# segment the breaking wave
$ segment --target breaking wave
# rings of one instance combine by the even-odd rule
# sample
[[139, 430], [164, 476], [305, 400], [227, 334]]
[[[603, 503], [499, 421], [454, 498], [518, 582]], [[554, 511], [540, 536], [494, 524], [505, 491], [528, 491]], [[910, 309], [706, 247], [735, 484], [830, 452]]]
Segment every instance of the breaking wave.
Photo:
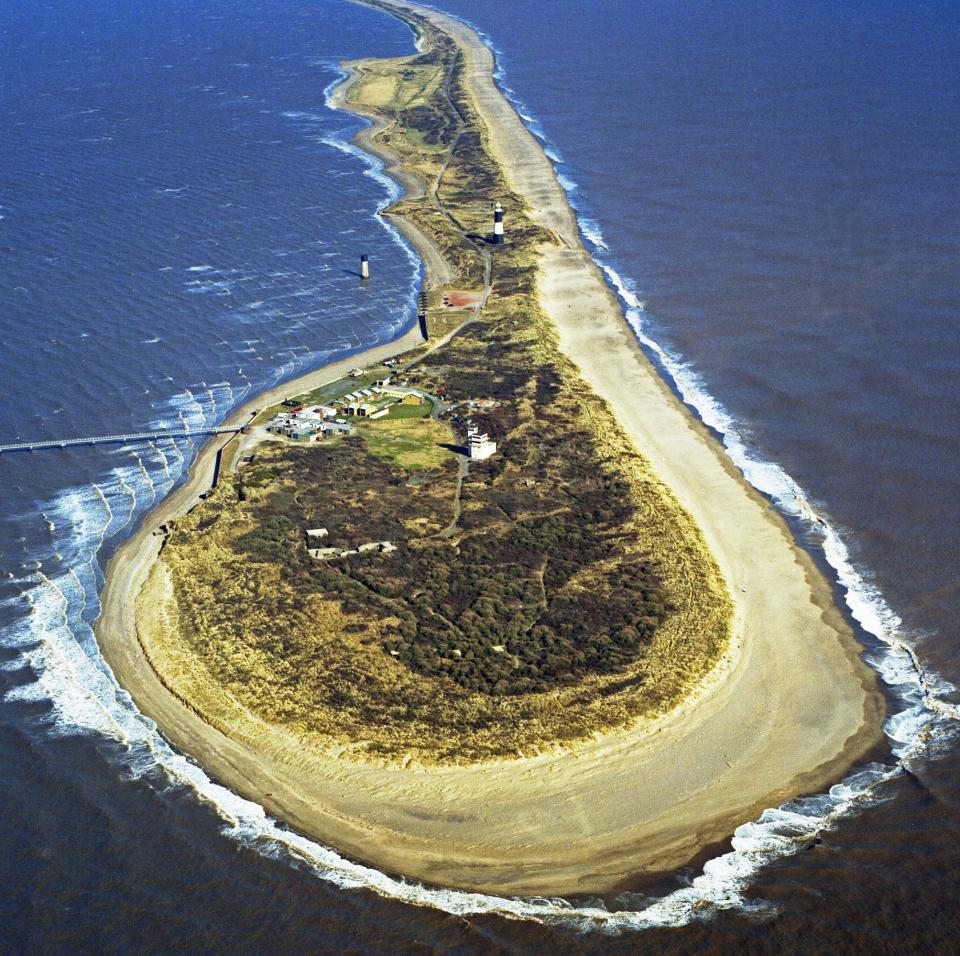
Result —
[[[93, 735], [117, 743], [109, 753], [127, 777], [155, 782], [159, 772], [169, 787], [188, 788], [220, 813], [223, 835], [268, 857], [299, 861], [328, 883], [344, 888], [366, 888], [387, 897], [462, 915], [486, 913], [607, 932], [679, 925], [708, 918], [719, 910], [764, 911], [764, 905], [748, 897], [750, 883], [765, 864], [795, 854], [846, 817], [884, 799], [883, 785], [955, 733], [958, 708], [944, 698], [954, 688], [925, 668], [903, 634], [902, 623], [864, 573], [854, 565], [840, 533], [780, 466], [763, 458], [743, 436], [735, 420], [705, 389], [694, 370], [652, 337], [643, 305], [632, 286], [611, 265], [599, 226], [580, 211], [583, 234], [625, 307], [627, 317], [640, 342], [673, 383], [680, 395], [720, 437], [730, 457], [746, 478], [815, 539], [843, 591], [848, 610], [874, 642], [866, 655], [891, 690], [897, 705], [884, 725], [893, 759], [857, 769], [824, 793], [771, 808], [734, 832], [731, 850], [712, 859], [691, 882], [655, 899], [625, 898], [625, 909], [609, 910], [600, 904], [578, 905], [564, 899], [518, 899], [429, 887], [396, 878], [353, 862], [268, 818], [263, 808], [214, 783], [197, 765], [171, 748], [118, 684], [99, 652], [93, 632], [104, 575], [97, 558], [103, 547], [128, 531], [143, 512], [170, 491], [184, 473], [197, 448], [191, 440], [167, 440], [133, 450], [118, 450], [127, 459], [94, 485], [67, 490], [40, 506], [50, 538], [49, 550], [66, 570], [36, 569], [17, 581], [21, 593], [0, 602], [0, 608], [17, 611], [17, 620], [2, 636], [16, 656], [0, 665], [8, 673], [28, 667], [35, 679], [11, 687], [5, 700], [47, 704], [42, 716], [24, 716], [55, 736]], [[247, 383], [237, 392], [227, 383], [193, 385], [156, 408], [156, 427], [184, 424], [194, 427], [216, 421], [252, 388]], [[397, 195], [398, 188], [375, 159], [337, 138], [328, 136], [323, 143], [361, 158], [368, 174]], [[322, 356], [311, 351], [274, 370], [275, 381]], [[533, 133], [544, 142], [545, 136], [527, 108], [513, 100]], [[576, 184], [566, 175], [567, 192], [576, 206]], [[397, 236], [419, 271], [421, 263]], [[311, 122], [310, 116], [288, 114], [287, 118]]]
[[[817, 835], [852, 814], [883, 799], [879, 785], [901, 773], [913, 757], [927, 752], [927, 738], [948, 730], [958, 715], [936, 695], [948, 689], [923, 673], [915, 657], [890, 631], [898, 622], [885, 612], [881, 625], [890, 642], [874, 652], [875, 664], [904, 704], [885, 725], [896, 761], [862, 767], [825, 793], [766, 810], [758, 819], [735, 830], [731, 851], [710, 860], [696, 878], [663, 897], [614, 912], [599, 904], [577, 905], [562, 899], [518, 899], [429, 887], [395, 878], [354, 862], [272, 820], [261, 807], [212, 782], [203, 770], [171, 748], [115, 680], [99, 653], [91, 625], [99, 613], [102, 572], [95, 557], [104, 543], [128, 530], [135, 517], [170, 490], [192, 456], [192, 446], [179, 450], [171, 440], [137, 454], [135, 462], [113, 469], [108, 479], [89, 487], [69, 489], [42, 506], [68, 570], [58, 575], [37, 571], [23, 580], [24, 593], [3, 603], [20, 604], [28, 611], [4, 639], [20, 652], [3, 669], [31, 668], [36, 680], [11, 688], [6, 700], [47, 703], [49, 710], [40, 718], [45, 732], [55, 736], [96, 735], [118, 743], [110, 757], [129, 779], [142, 779], [156, 785], [159, 770], [166, 786], [189, 788], [221, 815], [223, 835], [270, 858], [300, 861], [320, 878], [342, 888], [366, 888], [387, 897], [463, 915], [486, 913], [608, 932], [681, 925], [727, 908], [763, 912], [765, 907], [745, 895], [751, 880], [766, 863], [795, 853], [810, 845]], [[850, 586], [867, 601], [861, 616], [865, 620], [885, 607], [853, 581]]]

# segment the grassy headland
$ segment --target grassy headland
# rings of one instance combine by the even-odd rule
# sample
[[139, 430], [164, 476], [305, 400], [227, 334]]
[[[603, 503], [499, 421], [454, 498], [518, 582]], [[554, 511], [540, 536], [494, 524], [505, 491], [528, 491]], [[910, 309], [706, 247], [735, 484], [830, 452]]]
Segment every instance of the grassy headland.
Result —
[[[556, 331], [537, 305], [537, 281], [540, 252], [559, 240], [530, 219], [487, 149], [486, 133], [463, 81], [462, 51], [448, 36], [414, 13], [403, 13], [419, 34], [419, 52], [412, 57], [356, 62], [347, 95], [350, 106], [381, 120], [374, 140], [424, 185], [387, 211], [413, 223], [447, 261], [453, 280], [429, 290], [428, 327], [434, 339], [470, 318], [455, 336], [403, 372], [407, 383], [444, 397], [444, 413], [396, 415], [363, 424], [349, 437], [321, 444], [262, 442], [250, 463], [223, 477], [217, 489], [172, 528], [141, 599], [143, 648], [162, 679], [212, 720], [226, 698], [267, 722], [328, 745], [350, 745], [352, 758], [393, 762], [414, 755], [422, 764], [508, 757], [578, 740], [665, 711], [691, 691], [719, 659], [730, 640], [731, 605], [720, 574], [697, 527], [630, 442], [605, 402], [594, 394], [558, 348]], [[318, 562], [306, 552], [304, 531], [324, 526], [334, 546], [387, 539], [398, 549]], [[467, 417], [498, 442], [497, 455], [463, 469], [455, 448], [463, 443]], [[477, 292], [483, 307], [459, 315], [441, 302], [452, 289]], [[509, 242], [497, 247], [487, 242], [493, 201], [504, 206]]]
[[[884, 708], [849, 627], [833, 604], [831, 588], [778, 515], [736, 474], [720, 448], [674, 397], [641, 352], [602, 276], [580, 242], [574, 216], [548, 159], [495, 84], [491, 52], [465, 24], [403, 0], [375, 0], [419, 30], [423, 56], [441, 42], [456, 81], [445, 93], [468, 110], [458, 130], [477, 134], [498, 194], [457, 200], [445, 169], [460, 170], [456, 135], [439, 161], [435, 143], [418, 152], [434, 180], [416, 180], [392, 153], [384, 154], [421, 222], [440, 224], [429, 234], [396, 216], [423, 256], [429, 279], [429, 347], [415, 330], [365, 353], [364, 388], [385, 373], [372, 365], [414, 348], [420, 360], [400, 374], [437, 401], [395, 406], [388, 416], [364, 422], [349, 440], [255, 445], [258, 431], [226, 450], [219, 489], [204, 499], [223, 439], [205, 445], [184, 484], [167, 496], [110, 560], [96, 632], [112, 673], [166, 737], [220, 780], [287, 823], [352, 857], [433, 884], [524, 895], [601, 893], [635, 885], [637, 875], [684, 864], [765, 808], [833, 783], [877, 741]], [[597, 614], [595, 628], [568, 636], [563, 611], [570, 600], [590, 615], [613, 585], [651, 603], [653, 633], [639, 636]], [[336, 362], [236, 409], [228, 423], [239, 425], [300, 389], [312, 404], [327, 404], [347, 389], [351, 360]], [[464, 416], [481, 417], [500, 449], [464, 473], [450, 447], [463, 441]], [[381, 153], [383, 136], [409, 145], [381, 91], [376, 124], [358, 141]], [[372, 550], [306, 563], [303, 529], [327, 527], [330, 547]], [[418, 658], [420, 627], [435, 625], [438, 611], [474, 649], [428, 642]], [[495, 250], [480, 241], [496, 198], [506, 205], [508, 245]], [[502, 634], [534, 610], [543, 629], [521, 628], [521, 641], [497, 648], [481, 631], [491, 621]], [[619, 649], [607, 672], [575, 656], [593, 634]], [[506, 684], [474, 690], [467, 681], [493, 678], [504, 653], [511, 654]], [[358, 95], [380, 66], [357, 64]], [[513, 581], [539, 586], [531, 598], [508, 595]], [[621, 582], [618, 565], [633, 565], [643, 581]], [[524, 657], [527, 636], [553, 653]], [[728, 639], [730, 651], [701, 679]], [[518, 686], [523, 679], [543, 680], [547, 689]], [[407, 69], [400, 60], [380, 64], [385, 71]], [[403, 633], [408, 610], [418, 633]], [[560, 554], [576, 565], [552, 567]]]

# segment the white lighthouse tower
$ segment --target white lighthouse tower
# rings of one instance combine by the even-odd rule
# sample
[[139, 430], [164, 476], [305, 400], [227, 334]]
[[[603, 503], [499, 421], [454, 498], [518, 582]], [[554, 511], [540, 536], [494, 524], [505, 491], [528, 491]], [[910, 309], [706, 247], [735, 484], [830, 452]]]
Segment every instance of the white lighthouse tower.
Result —
[[499, 245], [504, 243], [503, 209], [501, 203], [497, 201], [494, 211], [494, 222], [493, 243]]

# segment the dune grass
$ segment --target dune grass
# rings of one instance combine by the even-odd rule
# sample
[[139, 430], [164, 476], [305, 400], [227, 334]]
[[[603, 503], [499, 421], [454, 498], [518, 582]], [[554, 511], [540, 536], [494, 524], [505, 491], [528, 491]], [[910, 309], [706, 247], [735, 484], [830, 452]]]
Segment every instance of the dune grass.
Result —
[[[389, 121], [379, 138], [422, 177], [439, 176], [440, 216], [429, 196], [396, 204], [453, 257], [458, 287], [482, 274], [482, 256], [468, 234], [483, 227], [481, 197], [497, 196], [510, 211], [510, 243], [493, 251], [490, 298], [480, 320], [430, 356], [429, 380], [452, 402], [492, 399], [472, 417], [498, 441], [498, 454], [460, 478], [457, 459], [445, 445], [463, 442], [463, 430], [410, 405], [421, 417], [390, 417], [360, 424], [352, 437], [320, 447], [260, 446], [254, 462], [176, 523], [161, 557], [176, 611], [167, 615], [151, 660], [194, 659], [189, 697], [201, 710], [228, 695], [238, 706], [317, 741], [352, 742], [351, 759], [398, 761], [412, 754], [425, 763], [501, 758], [587, 738], [661, 712], [691, 692], [730, 642], [731, 603], [699, 530], [628, 440], [607, 405], [593, 394], [558, 348], [556, 331], [536, 305], [538, 248], [554, 239], [530, 221], [486, 149], [483, 132], [463, 83], [459, 50], [443, 35], [411, 13], [424, 49], [414, 57], [363, 62], [351, 99]], [[389, 539], [399, 550], [320, 563], [308, 557], [302, 532], [307, 527], [326, 527], [333, 547]]]

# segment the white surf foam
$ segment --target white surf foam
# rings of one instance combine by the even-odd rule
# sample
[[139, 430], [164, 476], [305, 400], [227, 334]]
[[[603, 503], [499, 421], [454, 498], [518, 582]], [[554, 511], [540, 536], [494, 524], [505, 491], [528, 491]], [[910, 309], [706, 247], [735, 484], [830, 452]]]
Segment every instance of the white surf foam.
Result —
[[[752, 485], [768, 496], [789, 516], [805, 523], [808, 530], [820, 538], [823, 557], [834, 571], [852, 617], [879, 643], [867, 657], [901, 702], [884, 726], [896, 761], [886, 766], [874, 765], [854, 773], [825, 793], [803, 802], [802, 839], [786, 838], [778, 830], [787, 808], [769, 808], [756, 822], [737, 829], [732, 851], [708, 863], [688, 890], [671, 894], [636, 914], [611, 917], [612, 921], [635, 926], [653, 918], [676, 924], [694, 919], [697, 902], [716, 908], [749, 906], [743, 893], [758, 868], [769, 862], [795, 852], [807, 841], [849, 813], [878, 799], [882, 783], [903, 772], [913, 758], [927, 751], [932, 740], [955, 738], [960, 709], [942, 696], [956, 691], [950, 683], [926, 670], [902, 633], [902, 623], [864, 572], [855, 567], [839, 532], [811, 503], [799, 485], [777, 464], [765, 459], [752, 447], [729, 412], [708, 392], [693, 368], [654, 339], [646, 327], [644, 306], [634, 290], [602, 253], [610, 251], [596, 224], [579, 210], [577, 185], [567, 171], [557, 170], [559, 179], [579, 216], [580, 228], [614, 289], [623, 301], [627, 317], [638, 338], [660, 364], [686, 403], [719, 435], [729, 456]], [[556, 165], [560, 154], [551, 146], [539, 122], [503, 80], [503, 54], [475, 25], [464, 19], [492, 49], [496, 60], [495, 79], [533, 134], [545, 144]]]
[[600, 250], [604, 251], [608, 251], [608, 247], [605, 240], [599, 223], [595, 220], [581, 215], [580, 220], [580, 227], [583, 234], [594, 251]]
[[314, 123], [322, 121], [322, 117], [314, 113], [307, 111], [302, 111], [288, 110], [280, 113], [283, 118]]
[[[318, 138], [321, 143], [360, 160], [364, 167], [364, 174], [378, 182], [386, 190], [386, 198], [377, 205], [378, 213], [401, 197], [403, 190], [399, 183], [385, 173], [385, 164], [376, 157], [361, 149], [351, 142], [334, 135], [325, 134]], [[377, 219], [387, 231], [393, 240], [404, 252], [414, 269], [414, 276], [410, 293], [410, 309], [414, 308], [416, 295], [420, 284], [423, 266], [421, 259], [395, 226], [385, 217], [377, 215]], [[333, 99], [333, 91], [348, 75], [342, 71], [325, 89], [324, 94], [326, 107], [332, 111], [345, 112]]]
[[[37, 680], [14, 687], [6, 696], [9, 701], [47, 702], [51, 712], [43, 718], [45, 732], [61, 735], [93, 734], [118, 742], [110, 757], [121, 765], [125, 776], [158, 784], [158, 771], [166, 781], [159, 787], [188, 787], [224, 817], [223, 835], [269, 857], [299, 861], [324, 880], [342, 888], [365, 888], [384, 896], [461, 915], [487, 913], [608, 932], [677, 925], [703, 919], [720, 909], [760, 909], [742, 895], [751, 879], [768, 860], [795, 853], [810, 845], [818, 833], [876, 799], [876, 785], [896, 773], [896, 767], [865, 767], [825, 794], [766, 811], [758, 820], [736, 829], [731, 851], [708, 862], [700, 876], [666, 896], [620, 911], [610, 911], [597, 904], [577, 906], [561, 899], [517, 899], [422, 886], [347, 860], [341, 855], [275, 823], [261, 807], [212, 782], [203, 771], [167, 745], [152, 722], [139, 713], [101, 660], [88, 622], [99, 608], [96, 586], [89, 574], [72, 571], [53, 577], [36, 573], [31, 589], [18, 600], [30, 609], [22, 625], [4, 636], [22, 651], [6, 669], [32, 668]], [[91, 552], [107, 534], [115, 507], [110, 495], [104, 503], [80, 488], [65, 493], [45, 508], [59, 527], [73, 528], [77, 556]]]
[[[18, 625], [3, 632], [2, 642], [21, 651], [6, 671], [30, 666], [37, 680], [11, 688], [7, 700], [47, 701], [51, 712], [41, 719], [50, 732], [65, 735], [92, 734], [121, 743], [110, 754], [130, 776], [155, 780], [160, 770], [172, 786], [188, 787], [224, 817], [223, 834], [265, 855], [306, 863], [318, 877], [342, 888], [362, 887], [390, 898], [462, 915], [487, 913], [606, 932], [683, 925], [725, 909], [763, 910], [746, 895], [751, 881], [764, 864], [804, 850], [817, 835], [863, 807], [884, 799], [883, 785], [927, 749], [930, 739], [945, 739], [954, 732], [958, 709], [943, 698], [951, 685], [926, 671], [902, 634], [901, 622], [861, 571], [855, 568], [839, 533], [777, 464], [763, 460], [741, 435], [733, 418], [702, 386], [693, 369], [650, 337], [641, 300], [608, 261], [600, 262], [624, 302], [627, 315], [641, 342], [670, 375], [683, 397], [722, 438], [730, 456], [754, 485], [772, 497], [787, 514], [805, 522], [822, 537], [823, 554], [836, 573], [852, 615], [878, 640], [869, 657], [902, 703], [885, 725], [896, 760], [859, 769], [825, 793], [766, 810], [757, 820], [736, 829], [730, 851], [710, 860], [695, 879], [658, 899], [629, 899], [628, 908], [614, 912], [596, 904], [577, 906], [560, 899], [516, 899], [422, 886], [352, 862], [333, 851], [281, 827], [258, 806], [213, 783], [202, 770], [171, 749], [116, 682], [100, 656], [90, 624], [99, 610], [98, 590], [103, 578], [95, 557], [103, 542], [127, 527], [137, 513], [170, 488], [182, 473], [186, 460], [176, 441], [159, 442], [138, 453], [137, 463], [93, 487], [68, 490], [43, 507], [69, 570], [56, 574], [34, 572], [29, 590], [4, 604], [17, 603], [27, 611]], [[192, 425], [208, 421], [202, 400], [215, 398], [186, 389], [167, 405], [163, 426], [175, 419]], [[370, 160], [352, 146], [334, 141], [329, 144]], [[590, 240], [596, 249], [607, 248], [598, 229]], [[276, 372], [277, 381], [289, 370], [284, 366]]]

